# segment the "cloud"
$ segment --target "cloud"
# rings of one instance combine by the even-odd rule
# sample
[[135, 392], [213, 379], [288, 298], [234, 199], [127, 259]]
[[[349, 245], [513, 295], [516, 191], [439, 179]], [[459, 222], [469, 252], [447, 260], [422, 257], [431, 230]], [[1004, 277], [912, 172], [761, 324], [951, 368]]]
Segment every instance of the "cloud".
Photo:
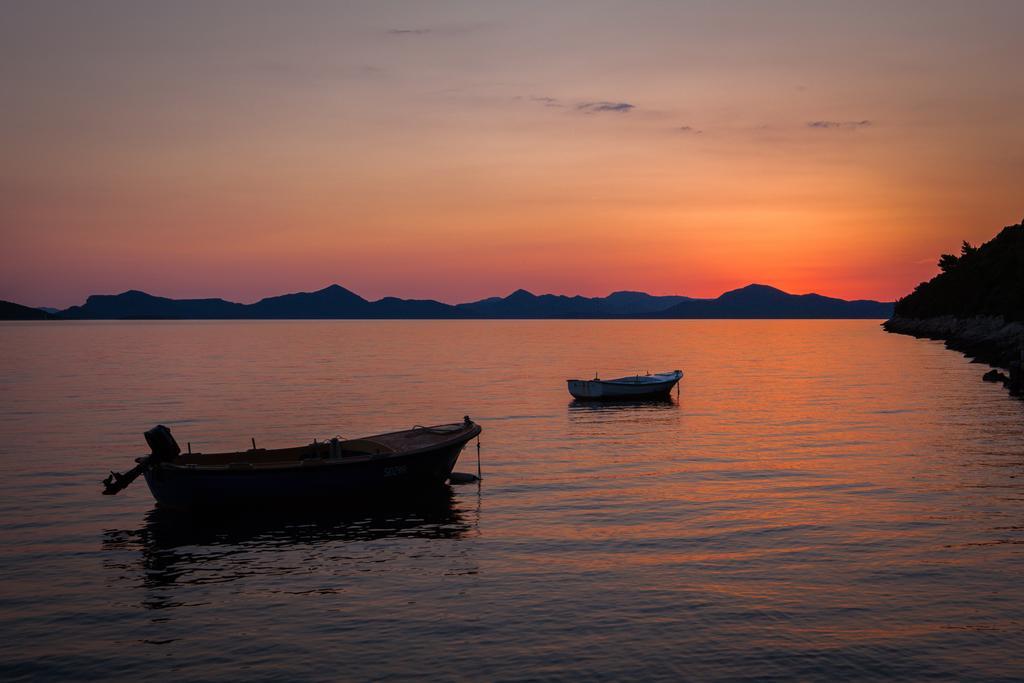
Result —
[[583, 102], [575, 106], [577, 110], [587, 113], [611, 112], [622, 113], [627, 113], [634, 109], [635, 105], [624, 102], [596, 101], [590, 102]]
[[869, 120], [849, 121], [840, 121], [819, 120], [807, 122], [806, 127], [820, 129], [846, 129], [850, 130], [872, 126], [873, 122]]
[[471, 22], [467, 23], [441, 24], [429, 27], [397, 28], [393, 28], [386, 31], [388, 35], [399, 37], [410, 37], [430, 35], [441, 36], [453, 36], [482, 31], [487, 30], [493, 26], [490, 22]]
[[534, 102], [539, 103], [546, 107], [561, 107], [565, 106], [556, 98], [550, 97], [535, 96], [531, 96], [530, 100]]
[[682, 133], [687, 134], [702, 135], [703, 131], [688, 125], [682, 125], [684, 126], [679, 126], [677, 130]]

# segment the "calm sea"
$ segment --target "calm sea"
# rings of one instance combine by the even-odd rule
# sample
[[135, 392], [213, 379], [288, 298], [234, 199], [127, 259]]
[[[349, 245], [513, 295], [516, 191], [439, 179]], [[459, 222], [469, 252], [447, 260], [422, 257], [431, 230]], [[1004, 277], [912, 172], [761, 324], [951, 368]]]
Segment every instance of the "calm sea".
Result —
[[[875, 321], [250, 321], [184, 322], [13, 323], [0, 325], [0, 671], [2, 679], [675, 680], [1022, 679], [1024, 671], [1024, 403], [979, 380], [983, 369], [937, 343], [883, 333]], [[298, 445], [337, 434], [350, 437], [460, 419], [467, 414], [482, 424], [482, 484], [446, 488], [423, 501], [382, 503], [369, 510], [292, 514], [274, 510], [190, 520], [157, 511], [142, 480], [117, 497], [100, 496], [100, 479], [146, 451], [142, 431], [159, 422], [202, 451]], [[575, 404], [565, 391], [565, 378], [676, 369], [687, 373], [673, 402], [622, 406]], [[475, 449], [469, 448], [455, 470], [476, 472]]]

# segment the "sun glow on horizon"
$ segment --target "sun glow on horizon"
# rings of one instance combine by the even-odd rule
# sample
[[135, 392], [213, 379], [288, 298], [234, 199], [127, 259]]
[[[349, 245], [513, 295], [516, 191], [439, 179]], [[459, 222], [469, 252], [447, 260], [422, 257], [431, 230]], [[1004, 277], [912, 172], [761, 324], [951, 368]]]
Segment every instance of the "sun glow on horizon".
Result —
[[524, 5], [503, 3], [318, 6], [305, 14], [276, 6], [205, 7], [185, 2], [165, 7], [66, 4], [60, 12], [20, 5], [0, 29], [8, 103], [0, 113], [2, 139], [0, 299], [60, 307], [81, 303], [87, 295], [136, 289], [171, 297], [215, 296], [242, 302], [337, 283], [372, 300], [386, 295], [463, 302], [515, 291], [596, 296], [623, 289], [706, 297], [758, 281], [795, 293], [892, 300], [935, 273], [935, 259], [964, 240], [982, 241], [1021, 217], [1020, 182], [1024, 177], [1024, 92], [1017, 74], [1024, 52], [1019, 36], [1024, 7], [1011, 1], [966, 5], [923, 3], [879, 4], [877, 13], [841, 5], [680, 3]]

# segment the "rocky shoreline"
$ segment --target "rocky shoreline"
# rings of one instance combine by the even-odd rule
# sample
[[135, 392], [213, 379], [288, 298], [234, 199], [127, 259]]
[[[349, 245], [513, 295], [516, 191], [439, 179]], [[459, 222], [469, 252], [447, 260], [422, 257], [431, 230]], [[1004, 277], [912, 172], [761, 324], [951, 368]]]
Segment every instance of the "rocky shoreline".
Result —
[[997, 371], [988, 373], [983, 377], [988, 381], [1001, 381], [1017, 394], [1023, 390], [1021, 372], [1021, 366], [1024, 359], [1024, 322], [1007, 321], [1001, 316], [979, 316], [960, 318], [948, 315], [925, 318], [914, 318], [896, 315], [882, 325], [887, 332], [911, 335], [917, 337], [944, 341], [947, 347], [962, 352], [967, 356], [984, 363], [1010, 371], [1009, 377]]

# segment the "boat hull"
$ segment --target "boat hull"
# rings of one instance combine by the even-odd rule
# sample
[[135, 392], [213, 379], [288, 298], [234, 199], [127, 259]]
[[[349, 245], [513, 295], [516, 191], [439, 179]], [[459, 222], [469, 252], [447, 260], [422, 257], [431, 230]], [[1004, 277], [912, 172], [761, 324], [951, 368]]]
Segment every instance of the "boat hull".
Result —
[[432, 448], [410, 453], [399, 453], [359, 459], [351, 462], [309, 462], [294, 467], [270, 469], [194, 468], [160, 465], [145, 471], [144, 476], [153, 496], [161, 507], [184, 508], [231, 506], [284, 502], [343, 503], [379, 493], [383, 490], [424, 489], [441, 486], [449, 476], [467, 442], [480, 432], [476, 427], [456, 439]]
[[575, 399], [587, 401], [629, 400], [667, 398], [682, 378], [682, 372], [677, 371], [661, 381], [649, 381], [645, 378], [637, 378], [642, 381], [631, 382], [627, 380], [567, 380], [568, 391]]

